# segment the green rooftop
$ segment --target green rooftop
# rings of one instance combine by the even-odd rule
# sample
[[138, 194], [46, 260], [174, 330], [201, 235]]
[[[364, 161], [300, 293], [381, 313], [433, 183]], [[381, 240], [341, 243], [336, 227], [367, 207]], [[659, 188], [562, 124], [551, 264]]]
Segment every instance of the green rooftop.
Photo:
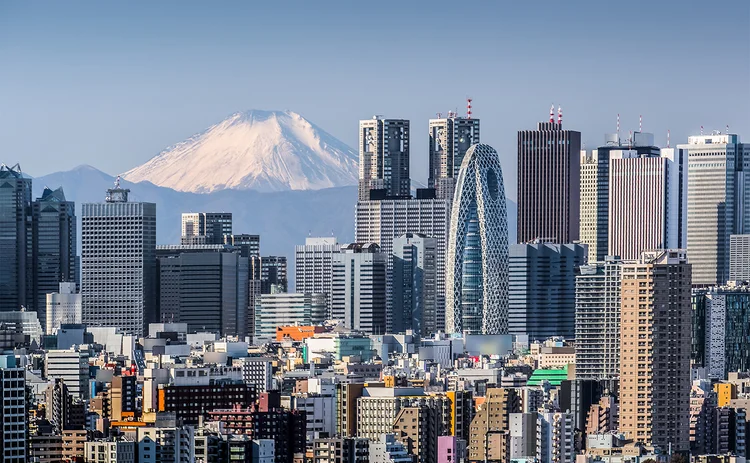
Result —
[[559, 386], [563, 380], [567, 380], [567, 367], [560, 369], [538, 369], [533, 372], [527, 383], [528, 386], [535, 386], [539, 385], [546, 380], [553, 386]]

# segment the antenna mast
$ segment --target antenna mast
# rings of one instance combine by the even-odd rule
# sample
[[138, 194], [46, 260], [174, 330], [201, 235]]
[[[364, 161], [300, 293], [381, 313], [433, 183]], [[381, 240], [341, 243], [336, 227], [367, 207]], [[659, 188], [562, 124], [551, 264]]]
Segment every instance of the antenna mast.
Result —
[[472, 102], [472, 98], [467, 98], [467, 119], [469, 119], [470, 121], [472, 114], [472, 108], [471, 104]]

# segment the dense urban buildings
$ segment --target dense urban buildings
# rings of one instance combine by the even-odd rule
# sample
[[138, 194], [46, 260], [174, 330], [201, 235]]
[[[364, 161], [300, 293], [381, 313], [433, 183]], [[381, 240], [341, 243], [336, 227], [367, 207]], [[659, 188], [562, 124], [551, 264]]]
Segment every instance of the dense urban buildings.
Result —
[[508, 244], [507, 215], [502, 170], [497, 152], [491, 146], [479, 144], [471, 147], [465, 155], [457, 183], [452, 209], [446, 264], [446, 332], [453, 333], [486, 334], [504, 334], [508, 332]]
[[750, 176], [744, 174], [750, 169], [750, 145], [740, 143], [739, 135], [715, 133], [711, 135], [690, 136], [687, 144], [678, 145], [678, 150], [687, 152], [688, 166], [688, 205], [687, 248], [693, 269], [693, 285], [713, 285], [725, 283], [729, 277], [730, 236], [734, 234], [744, 234], [747, 230], [747, 224], [750, 219], [750, 202], [746, 200], [743, 192], [750, 191]]
[[359, 124], [359, 200], [382, 199], [396, 197], [409, 198], [411, 185], [409, 166], [410, 153], [409, 148], [409, 121], [398, 119], [384, 119], [379, 116], [375, 116], [369, 120], [361, 120]]
[[580, 163], [581, 132], [562, 129], [562, 113], [560, 109], [556, 123], [552, 111], [549, 122], [539, 122], [536, 130], [518, 131], [518, 215], [517, 238], [519, 243], [524, 243], [539, 239], [559, 243], [570, 243], [579, 239]]
[[508, 273], [508, 329], [510, 334], [527, 334], [531, 340], [543, 340], [557, 336], [572, 340], [575, 336], [575, 280], [578, 268], [586, 262], [586, 246], [578, 244], [555, 244], [536, 240], [530, 243], [516, 244], [509, 246]]
[[278, 293], [274, 294], [261, 295], [259, 304], [256, 304], [254, 338], [256, 343], [261, 340], [267, 342], [276, 338], [277, 327], [295, 325], [305, 326], [322, 324], [326, 317], [327, 312], [324, 294], [318, 293], [314, 294], [308, 293]]
[[435, 190], [436, 197], [450, 202], [453, 198], [455, 186], [463, 159], [470, 146], [480, 143], [480, 119], [472, 119], [470, 115], [466, 117], [461, 117], [450, 111], [447, 118], [429, 119], [429, 166], [428, 187]]
[[127, 201], [130, 190], [121, 188], [118, 180], [113, 189], [108, 189], [105, 203], [83, 203], [82, 212], [81, 284], [82, 306], [82, 321], [89, 326], [114, 326], [129, 335], [142, 336], [148, 322], [155, 320], [156, 312], [156, 205], [152, 203]]
[[676, 250], [643, 252], [641, 258], [635, 262], [622, 265], [620, 349], [620, 430], [627, 437], [643, 443], [682, 452], [689, 450], [690, 351], [691, 327], [691, 266], [684, 251]]

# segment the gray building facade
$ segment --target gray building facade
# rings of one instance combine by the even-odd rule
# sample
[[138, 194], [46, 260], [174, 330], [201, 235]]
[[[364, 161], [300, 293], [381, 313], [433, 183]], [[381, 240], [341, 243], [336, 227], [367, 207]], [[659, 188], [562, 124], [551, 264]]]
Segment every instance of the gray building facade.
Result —
[[123, 333], [136, 336], [144, 336], [148, 323], [156, 321], [156, 285], [157, 281], [156, 240], [156, 204], [128, 201], [129, 190], [120, 188], [119, 178], [114, 188], [108, 190], [106, 202], [82, 204], [81, 290], [83, 323], [89, 326], [108, 326], [120, 328]]
[[22, 305], [27, 307], [33, 299], [32, 286], [32, 247], [31, 243], [32, 225], [31, 219], [32, 181], [23, 174], [19, 165], [9, 167], [2, 163], [0, 167], [0, 311], [18, 311]]
[[176, 256], [159, 258], [159, 309], [161, 321], [165, 323], [178, 322], [187, 324], [189, 332], [206, 331], [219, 333], [223, 336], [237, 336], [241, 338], [245, 337], [248, 312], [248, 259], [237, 252], [217, 252], [186, 253]]
[[575, 277], [579, 267], [586, 263], [587, 249], [585, 245], [575, 244], [557, 244], [541, 242], [518, 244], [509, 246], [509, 334], [527, 334], [531, 340], [543, 340], [558, 335], [570, 340], [575, 337]]
[[401, 333], [411, 329], [417, 334], [428, 336], [437, 331], [437, 270], [436, 266], [437, 258], [437, 240], [423, 234], [407, 233], [393, 240], [393, 283], [392, 300], [393, 314], [392, 333]]
[[326, 295], [327, 317], [331, 312], [331, 299], [333, 271], [333, 256], [340, 253], [341, 248], [335, 237], [308, 237], [303, 245], [296, 245], [295, 250], [295, 291], [302, 293], [321, 293]]
[[378, 245], [373, 243], [363, 244], [352, 243], [342, 248], [342, 252], [334, 256], [333, 267], [332, 300], [332, 318], [343, 322], [344, 328], [361, 331], [368, 334], [386, 334], [386, 283], [387, 255], [383, 253]]
[[429, 123], [429, 167], [428, 188], [434, 188], [438, 199], [452, 201], [455, 189], [455, 185], [464, 156], [471, 145], [480, 143], [480, 119], [463, 118], [451, 113], [447, 118], [431, 119]]
[[359, 128], [359, 201], [389, 197], [409, 197], [411, 187], [409, 165], [409, 121], [400, 119], [383, 119], [379, 116], [374, 116], [373, 119], [360, 121]]

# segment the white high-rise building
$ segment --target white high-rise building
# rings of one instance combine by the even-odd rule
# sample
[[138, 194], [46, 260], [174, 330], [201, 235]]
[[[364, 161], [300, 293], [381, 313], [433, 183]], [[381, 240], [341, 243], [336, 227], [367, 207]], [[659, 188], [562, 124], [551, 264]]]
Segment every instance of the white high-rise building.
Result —
[[[450, 201], [435, 199], [396, 199], [398, 200], [360, 201], [356, 205], [355, 239], [356, 243], [377, 243], [380, 247], [380, 251], [388, 257], [387, 261], [388, 281], [392, 283], [393, 259], [393, 243], [394, 239], [407, 233], [418, 233], [436, 239], [436, 285], [437, 293], [435, 326], [437, 330], [443, 330], [445, 325], [445, 270], [446, 247], [448, 236], [448, 225], [450, 210]], [[388, 318], [387, 322], [388, 332], [392, 332], [392, 287], [389, 283], [387, 288]]]
[[119, 177], [114, 189], [109, 189], [105, 203], [89, 203], [82, 206], [81, 294], [82, 298], [82, 322], [89, 326], [106, 326], [115, 327], [130, 335], [143, 336], [148, 323], [152, 321], [156, 313], [156, 207], [155, 203], [128, 202], [129, 190], [120, 188]]
[[47, 294], [46, 305], [46, 334], [55, 334], [62, 324], [78, 324], [82, 323], [82, 309], [81, 294], [76, 292], [76, 284], [72, 282], [59, 283], [59, 292]]
[[692, 285], [707, 285], [724, 284], [729, 277], [730, 235], [750, 233], [750, 174], [750, 144], [741, 144], [738, 135], [714, 133], [710, 135], [690, 136], [687, 144], [678, 145], [678, 150], [687, 152], [688, 168], [688, 196], [687, 251], [692, 267]]
[[46, 377], [49, 379], [59, 378], [63, 380], [69, 391], [75, 399], [79, 399], [87, 402], [89, 398], [89, 354], [88, 350], [77, 347], [71, 347], [70, 349], [60, 350], [51, 350], [47, 352], [46, 359]]
[[383, 119], [379, 116], [374, 116], [372, 120], [360, 120], [359, 129], [359, 200], [378, 199], [388, 197], [409, 197], [411, 185], [409, 171], [409, 121], [400, 119]]
[[621, 271], [622, 262], [616, 258], [609, 257], [603, 262], [595, 262], [581, 267], [575, 281], [575, 337], [576, 379], [586, 379], [597, 380], [614, 378], [619, 376], [620, 339]]
[[345, 328], [375, 335], [386, 333], [386, 276], [387, 256], [376, 243], [362, 244], [353, 243], [342, 248], [342, 252], [334, 256], [332, 294], [332, 318], [343, 322]]
[[335, 237], [307, 237], [304, 245], [296, 245], [295, 250], [295, 291], [302, 293], [321, 293], [326, 295], [327, 317], [330, 317], [331, 303], [331, 293], [333, 258], [334, 254], [340, 253], [340, 246]]

